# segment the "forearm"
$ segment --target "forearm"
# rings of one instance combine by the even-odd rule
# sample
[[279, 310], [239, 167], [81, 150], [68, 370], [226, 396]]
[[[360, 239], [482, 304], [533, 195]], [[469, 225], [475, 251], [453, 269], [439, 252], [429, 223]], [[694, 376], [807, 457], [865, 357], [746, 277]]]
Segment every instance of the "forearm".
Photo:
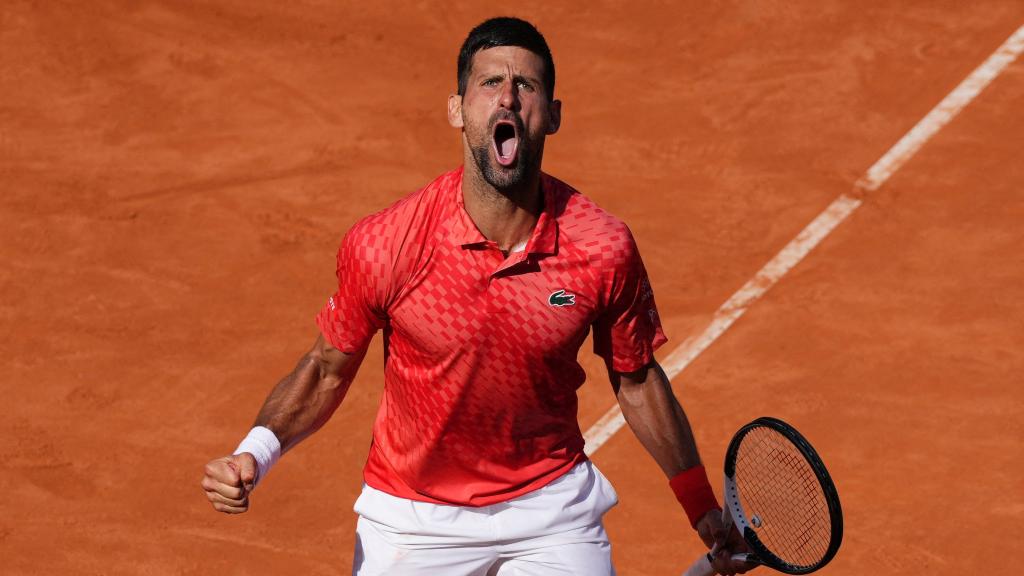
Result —
[[282, 447], [283, 453], [317, 430], [329, 419], [343, 399], [354, 377], [365, 351], [350, 355], [332, 349], [333, 357], [329, 359], [319, 341], [298, 363], [294, 370], [280, 381], [266, 399], [255, 421], [255, 426], [263, 426], [274, 432]]
[[678, 474], [701, 463], [694, 437], [685, 413], [672, 391], [670, 382], [659, 365], [653, 363], [646, 370], [630, 375], [613, 375], [613, 384], [624, 418], [641, 443], [670, 479]]
[[721, 524], [718, 503], [701, 462], [693, 434], [685, 413], [673, 393], [667, 377], [655, 361], [646, 368], [633, 374], [612, 374], [612, 381], [624, 418], [645, 448], [657, 462], [669, 479], [669, 485], [684, 509], [691, 524], [709, 547], [717, 537], [712, 529], [715, 521]]

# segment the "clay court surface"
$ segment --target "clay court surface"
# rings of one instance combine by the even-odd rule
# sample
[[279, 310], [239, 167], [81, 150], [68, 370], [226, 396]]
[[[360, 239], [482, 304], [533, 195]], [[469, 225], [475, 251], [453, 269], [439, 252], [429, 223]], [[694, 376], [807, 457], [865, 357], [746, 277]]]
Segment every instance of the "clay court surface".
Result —
[[[445, 100], [455, 83], [455, 54], [469, 27], [490, 16], [508, 12], [533, 20], [550, 41], [558, 69], [557, 96], [564, 101], [564, 129], [548, 141], [545, 167], [630, 223], [642, 251], [670, 340], [661, 357], [704, 328], [718, 307], [974, 69], [1024, 22], [1021, 2], [701, 2], [649, 4], [527, 2], [504, 8], [381, 2], [5, 2], [0, 12], [0, 364], [0, 572], [7, 574], [347, 574], [351, 565], [357, 493], [383, 377], [379, 336], [343, 406], [323, 430], [285, 457], [255, 493], [251, 513], [233, 518], [213, 512], [198, 485], [205, 461], [230, 452], [249, 428], [264, 396], [316, 338], [313, 316], [334, 288], [334, 250], [353, 221], [414, 190], [462, 159], [458, 134], [445, 123]], [[718, 470], [731, 432], [758, 415], [774, 415], [794, 423], [817, 446], [836, 480], [847, 520], [845, 544], [823, 575], [1013, 574], [1024, 551], [1018, 528], [1024, 520], [1024, 161], [1024, 61], [1016, 61], [796, 268], [674, 381], [711, 469]], [[625, 430], [593, 455], [622, 498], [606, 519], [620, 574], [678, 575], [701, 549], [658, 468]], [[580, 354], [591, 378], [580, 392], [580, 423], [585, 430], [615, 402], [606, 378], [587, 344]]]

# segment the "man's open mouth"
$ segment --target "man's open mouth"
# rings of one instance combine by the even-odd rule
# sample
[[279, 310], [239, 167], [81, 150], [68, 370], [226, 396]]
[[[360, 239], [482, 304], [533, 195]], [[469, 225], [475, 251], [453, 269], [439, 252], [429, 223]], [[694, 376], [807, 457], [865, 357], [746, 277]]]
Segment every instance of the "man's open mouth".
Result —
[[515, 124], [510, 121], [500, 121], [495, 124], [493, 138], [495, 155], [499, 164], [506, 167], [515, 163], [519, 140]]

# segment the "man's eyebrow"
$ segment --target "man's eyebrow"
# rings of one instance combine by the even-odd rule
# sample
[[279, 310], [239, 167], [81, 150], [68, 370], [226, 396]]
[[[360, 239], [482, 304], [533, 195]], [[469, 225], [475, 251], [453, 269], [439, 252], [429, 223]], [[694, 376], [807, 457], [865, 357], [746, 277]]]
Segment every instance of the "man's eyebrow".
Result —
[[[477, 80], [504, 79], [507, 77], [507, 73], [503, 71], [484, 72], [482, 71], [474, 75]], [[541, 84], [541, 78], [523, 74], [514, 74], [512, 78], [514, 80], [525, 80], [534, 84]]]
[[521, 74], [516, 74], [513, 76], [513, 80], [524, 80], [532, 84], [539, 84], [541, 79], [530, 76]]

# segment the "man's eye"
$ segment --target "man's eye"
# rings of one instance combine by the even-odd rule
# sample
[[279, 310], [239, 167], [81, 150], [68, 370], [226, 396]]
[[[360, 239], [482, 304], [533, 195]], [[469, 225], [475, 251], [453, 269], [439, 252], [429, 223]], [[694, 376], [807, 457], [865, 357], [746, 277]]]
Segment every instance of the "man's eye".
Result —
[[533, 91], [533, 85], [528, 82], [524, 80], [520, 80], [517, 82], [517, 86], [522, 89], [528, 91]]
[[488, 86], [492, 86], [497, 85], [500, 81], [499, 79], [495, 78], [491, 78], [484, 81], [482, 85]]

